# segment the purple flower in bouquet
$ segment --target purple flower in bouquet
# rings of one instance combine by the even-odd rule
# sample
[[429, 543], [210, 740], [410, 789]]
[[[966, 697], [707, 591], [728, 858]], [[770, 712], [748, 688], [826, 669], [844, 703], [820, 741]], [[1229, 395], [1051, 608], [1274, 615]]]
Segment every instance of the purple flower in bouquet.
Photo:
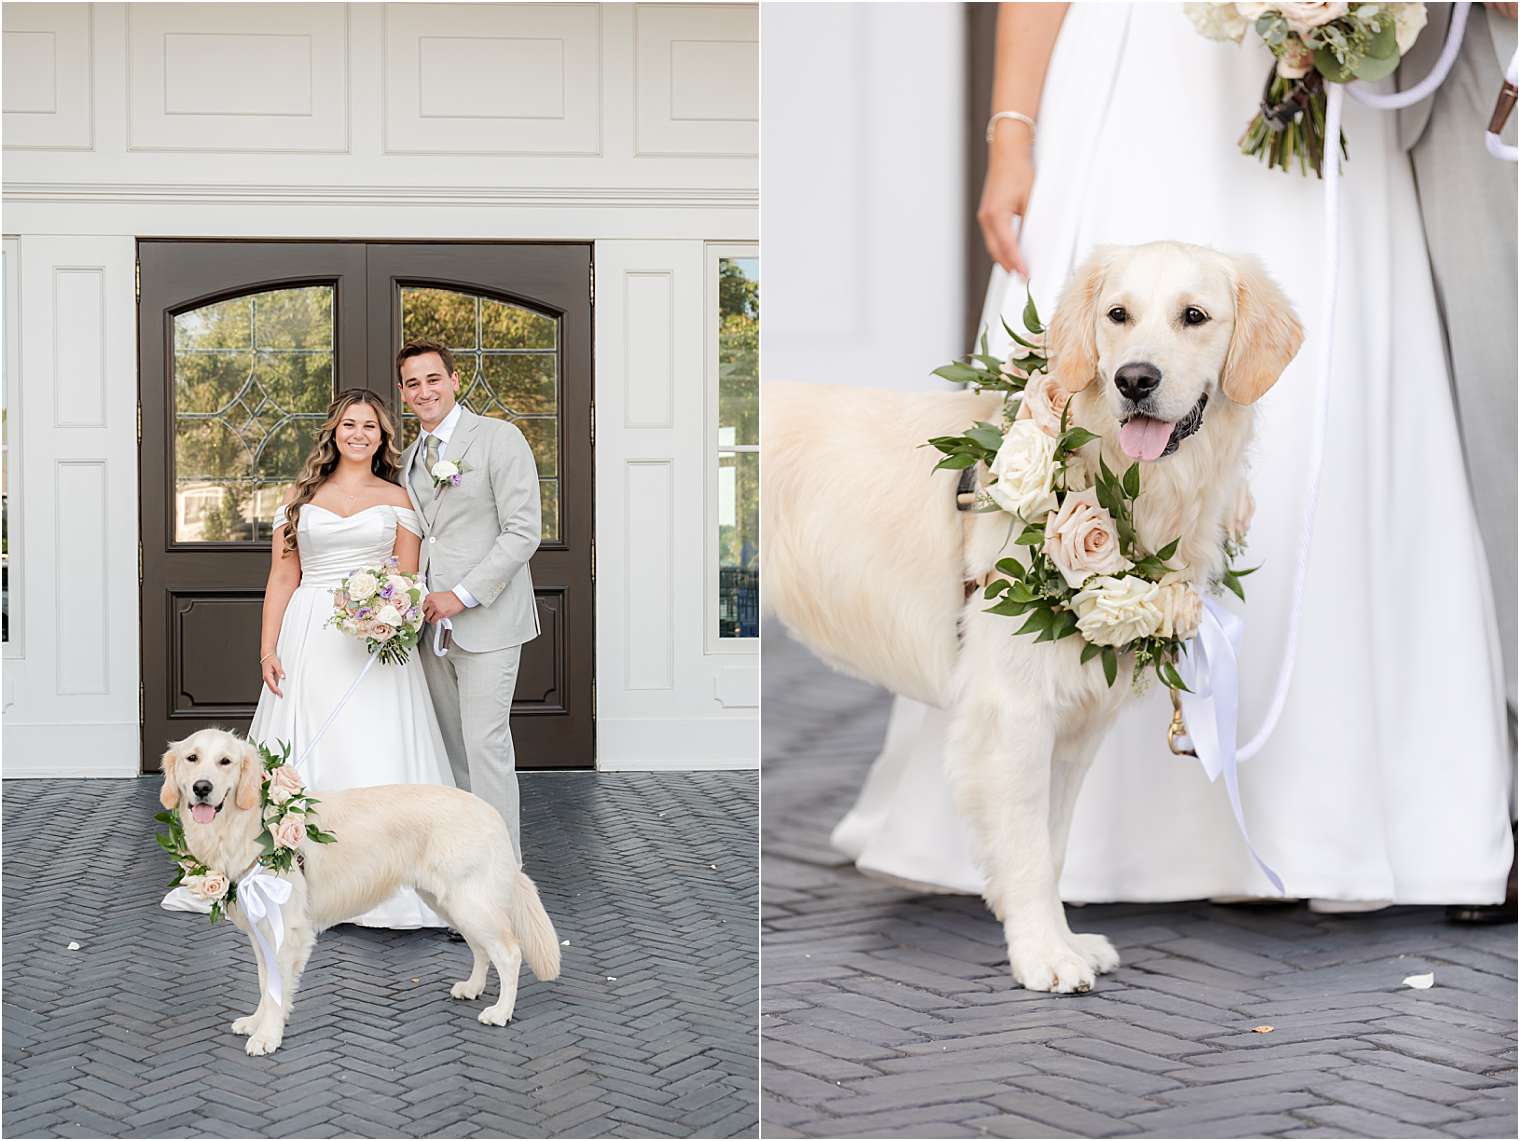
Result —
[[461, 479], [461, 475], [457, 473], [449, 477], [449, 481], [452, 486], [459, 486]]

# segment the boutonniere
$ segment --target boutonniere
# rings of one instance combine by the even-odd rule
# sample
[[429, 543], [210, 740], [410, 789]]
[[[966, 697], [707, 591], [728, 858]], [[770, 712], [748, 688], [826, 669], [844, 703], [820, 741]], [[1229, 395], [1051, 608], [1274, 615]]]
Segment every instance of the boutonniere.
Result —
[[467, 465], [448, 460], [441, 460], [432, 467], [430, 473], [435, 489], [440, 491], [447, 486], [458, 486], [463, 475], [472, 469]]

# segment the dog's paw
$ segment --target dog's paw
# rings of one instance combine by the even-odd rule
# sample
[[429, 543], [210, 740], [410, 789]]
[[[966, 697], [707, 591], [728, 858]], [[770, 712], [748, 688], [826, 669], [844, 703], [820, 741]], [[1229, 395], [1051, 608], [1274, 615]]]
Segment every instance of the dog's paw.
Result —
[[1097, 933], [1074, 933], [1069, 936], [1068, 941], [1072, 947], [1089, 965], [1095, 973], [1100, 974], [1112, 971], [1120, 964], [1120, 956], [1107, 937]]
[[488, 1007], [479, 1014], [478, 1021], [487, 1025], [505, 1026], [510, 1021], [512, 1014], [511, 1009], [505, 1010], [498, 1006]]
[[1056, 993], [1086, 993], [1093, 988], [1095, 978], [1093, 966], [1072, 948], [1062, 942], [1056, 945], [1043, 944], [1035, 947], [1010, 946], [1010, 966], [1015, 981], [1029, 990]]
[[238, 1018], [231, 1025], [231, 1029], [235, 1034], [247, 1036], [253, 1034], [261, 1019], [261, 1014], [257, 1013]]
[[484, 988], [484, 983], [473, 987], [469, 981], [465, 980], [452, 985], [450, 992], [452, 998], [460, 1000], [472, 1000], [478, 998]]
[[265, 1030], [261, 1030], [251, 1035], [245, 1049], [250, 1056], [262, 1056], [272, 1053], [280, 1046], [282, 1039], [282, 1033]]

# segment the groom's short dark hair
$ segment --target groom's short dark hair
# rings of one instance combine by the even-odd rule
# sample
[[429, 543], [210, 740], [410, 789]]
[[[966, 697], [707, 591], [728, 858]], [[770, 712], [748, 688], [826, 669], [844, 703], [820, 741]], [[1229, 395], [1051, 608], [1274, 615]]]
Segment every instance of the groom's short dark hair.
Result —
[[446, 345], [430, 339], [414, 339], [406, 342], [399, 351], [396, 360], [396, 365], [398, 372], [398, 381], [401, 366], [406, 359], [430, 353], [436, 353], [441, 359], [446, 372], [451, 375], [457, 371], [452, 353]]

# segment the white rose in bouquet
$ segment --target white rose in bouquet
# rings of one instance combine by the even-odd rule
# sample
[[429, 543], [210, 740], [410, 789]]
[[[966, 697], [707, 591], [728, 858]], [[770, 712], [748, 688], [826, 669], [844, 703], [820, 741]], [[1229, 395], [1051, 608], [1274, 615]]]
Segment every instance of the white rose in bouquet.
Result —
[[1057, 507], [1054, 485], [1055, 468], [1054, 459], [1056, 441], [1031, 420], [1023, 420], [1010, 426], [991, 466], [991, 473], [997, 480], [987, 488], [988, 494], [1003, 509], [1029, 523]]
[[1161, 612], [1157, 602], [1159, 586], [1135, 576], [1114, 577], [1101, 576], [1093, 579], [1071, 599], [1071, 605], [1078, 618], [1078, 629], [1087, 640], [1095, 645], [1121, 646], [1137, 639], [1157, 634], [1161, 621]]
[[1306, 2], [1273, 3], [1272, 8], [1280, 12], [1291, 30], [1301, 36], [1316, 28], [1333, 21], [1347, 14], [1350, 8], [1349, 3]]
[[372, 597], [375, 593], [379, 585], [375, 577], [367, 572], [361, 572], [350, 577], [347, 582], [347, 593], [350, 599], [355, 602], [362, 602]]
[[374, 619], [378, 622], [393, 627], [402, 625], [402, 615], [395, 605], [387, 604], [379, 609]]
[[1184, 10], [1199, 32], [1209, 39], [1240, 43], [1251, 22], [1241, 10], [1249, 7], [1260, 7], [1264, 9], [1266, 5], [1254, 5], [1223, 3], [1184, 3]]
[[1282, 79], [1298, 79], [1308, 75], [1314, 67], [1314, 53], [1296, 37], [1292, 37], [1284, 43], [1282, 56], [1277, 59], [1276, 72]]
[[405, 577], [398, 574], [389, 577], [386, 584], [390, 587], [392, 593], [391, 598], [393, 602], [398, 602], [408, 597], [408, 592], [413, 584]]
[[1068, 492], [1060, 508], [1046, 518], [1044, 552], [1059, 570], [1069, 587], [1077, 589], [1093, 574], [1111, 574], [1128, 569], [1130, 565], [1121, 552], [1118, 533], [1112, 515], [1098, 503], [1096, 490], [1090, 488], [1079, 492]]
[[1419, 2], [1397, 2], [1383, 5], [1384, 10], [1391, 12], [1395, 20], [1395, 36], [1398, 51], [1401, 57], [1409, 52], [1427, 21], [1426, 4]]

